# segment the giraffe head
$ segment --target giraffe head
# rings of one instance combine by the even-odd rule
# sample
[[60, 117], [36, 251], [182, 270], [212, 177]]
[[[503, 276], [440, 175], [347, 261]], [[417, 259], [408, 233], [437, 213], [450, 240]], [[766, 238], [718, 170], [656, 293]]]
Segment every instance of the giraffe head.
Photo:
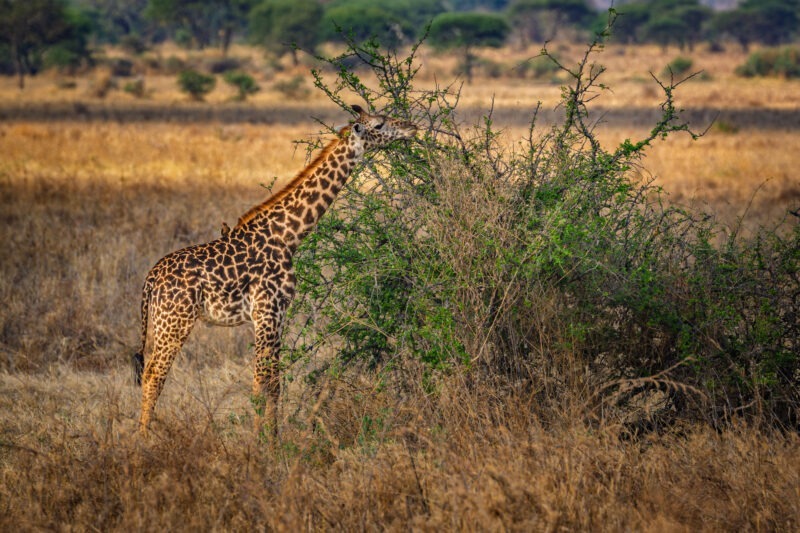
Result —
[[412, 138], [417, 130], [417, 126], [411, 122], [395, 119], [381, 115], [370, 115], [357, 105], [352, 105], [353, 110], [359, 115], [351, 125], [349, 131], [350, 141], [356, 145], [358, 155], [362, 155], [364, 152], [382, 147], [396, 140]]

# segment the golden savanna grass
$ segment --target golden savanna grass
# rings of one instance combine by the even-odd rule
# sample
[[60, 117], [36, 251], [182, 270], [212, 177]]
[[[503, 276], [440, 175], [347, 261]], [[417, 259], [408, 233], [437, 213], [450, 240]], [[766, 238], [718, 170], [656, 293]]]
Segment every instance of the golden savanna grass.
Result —
[[[148, 267], [170, 250], [217, 237], [222, 220], [230, 223], [270, 193], [265, 187], [290, 177], [303, 166], [307, 153], [291, 141], [313, 138], [319, 127], [311, 121], [264, 124], [204, 122], [171, 123], [167, 118], [153, 121], [11, 120], [0, 123], [0, 300], [0, 530], [250, 530], [257, 528], [280, 530], [484, 530], [795, 531], [800, 526], [800, 442], [795, 434], [766, 433], [744, 426], [718, 431], [687, 424], [631, 439], [614, 420], [599, 421], [566, 404], [560, 418], [537, 417], [534, 401], [452, 377], [443, 379], [435, 396], [414, 388], [397, 390], [366, 370], [332, 373], [311, 384], [303, 380], [308, 368], [289, 365], [280, 444], [266, 442], [253, 433], [248, 393], [252, 352], [250, 329], [197, 326], [169, 378], [150, 440], [140, 440], [135, 431], [139, 391], [132, 385], [129, 358], [138, 340], [139, 289]], [[732, 224], [749, 206], [748, 225], [771, 224], [800, 202], [799, 130], [720, 125], [696, 142], [681, 136], [655, 143], [642, 164], [642, 176], [655, 176], [674, 202], [699, 204]], [[739, 80], [730, 73], [745, 57], [734, 49], [723, 55], [700, 51], [690, 54], [709, 79], [685, 83], [677, 92], [680, 106], [797, 110], [798, 84], [782, 80]], [[608, 67], [612, 90], [597, 101], [610, 109], [658, 107], [659, 95], [648, 80], [648, 71], [659, 72], [678, 52], [651, 48], [610, 47], [598, 60]], [[25, 92], [18, 92], [12, 79], [0, 79], [0, 105], [41, 107], [69, 100], [111, 107], [140, 104], [127, 94], [113, 90], [102, 101], [88, 95], [94, 71], [78, 79], [76, 89], [59, 89], [57, 75], [33, 78]], [[464, 91], [464, 105], [487, 108], [493, 94], [496, 108], [530, 111], [539, 99], [552, 108], [560, 89], [552, 81], [481, 77]], [[247, 57], [265, 89], [245, 105], [226, 102], [232, 93], [221, 83], [204, 106], [330, 108], [318, 94], [291, 102], [270, 84], [308, 71], [284, 65], [281, 72], [249, 48], [234, 48], [233, 55]], [[174, 87], [174, 77], [143, 73], [152, 92], [145, 103], [167, 109], [192, 107]], [[456, 60], [424, 50], [423, 84], [449, 77]], [[597, 131], [605, 145], [645, 134], [649, 125], [610, 123]], [[485, 52], [484, 57], [509, 66], [535, 53], [532, 49]], [[509, 150], [525, 132], [521, 124], [500, 125]], [[554, 52], [576, 58], [580, 48], [562, 44]], [[410, 363], [397, 371], [418, 377], [423, 372]], [[187, 52], [164, 48], [163, 56]]]

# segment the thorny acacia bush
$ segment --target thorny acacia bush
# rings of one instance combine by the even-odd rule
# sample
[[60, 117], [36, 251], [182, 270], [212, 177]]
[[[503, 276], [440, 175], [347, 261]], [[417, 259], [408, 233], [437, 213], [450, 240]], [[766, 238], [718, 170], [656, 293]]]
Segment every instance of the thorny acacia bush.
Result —
[[[800, 228], [794, 219], [745, 241], [734, 229], [726, 235], [710, 216], [668, 204], [660, 188], [633, 172], [650, 144], [679, 131], [698, 137], [680, 118], [673, 94], [681, 82], [653, 80], [663, 89], [662, 117], [646, 138], [607, 150], [598, 142], [589, 104], [605, 87], [598, 81], [605, 69], [592, 61], [605, 35], [600, 35], [577, 64], [570, 67], [542, 51], [572, 80], [563, 90], [563, 121], [543, 131], [536, 125], [537, 106], [531, 107], [530, 135], [512, 150], [502, 148], [489, 111], [481, 123], [465, 129], [457, 120], [458, 88], [454, 85], [428, 90], [414, 89], [416, 46], [406, 58], [382, 52], [375, 42], [351, 43], [345, 55], [323, 59], [338, 75], [332, 84], [318, 71], [315, 84], [345, 109], [355, 93], [374, 109], [417, 122], [422, 130], [416, 141], [373, 156], [351, 182], [347, 191], [304, 244], [296, 261], [300, 296], [292, 309], [298, 325], [286, 340], [286, 359], [298, 360], [329, 344], [339, 355], [330, 372], [355, 364], [372, 368], [389, 387], [414, 387], [434, 395], [442, 373], [462, 372], [468, 382], [489, 384], [492, 391], [522, 393], [544, 422], [565, 411], [590, 421], [612, 417], [637, 430], [680, 418], [701, 418], [716, 426], [742, 415], [761, 423], [797, 428], [800, 414]], [[343, 65], [362, 61], [371, 70], [358, 75]], [[374, 74], [375, 84], [361, 81]]]

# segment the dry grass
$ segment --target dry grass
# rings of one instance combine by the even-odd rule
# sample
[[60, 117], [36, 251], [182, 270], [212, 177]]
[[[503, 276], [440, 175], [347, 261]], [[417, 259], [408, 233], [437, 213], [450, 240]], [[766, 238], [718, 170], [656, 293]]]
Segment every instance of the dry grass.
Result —
[[238, 363], [224, 363], [211, 372], [183, 366], [172, 376], [153, 438], [143, 443], [133, 431], [137, 394], [124, 367], [100, 374], [56, 366], [41, 374], [0, 374], [2, 445], [0, 451], [2, 513], [0, 525], [4, 530], [77, 529], [120, 530], [166, 528], [173, 530], [249, 530], [256, 525], [272, 530], [341, 530], [416, 529], [425, 530], [794, 531], [800, 524], [800, 444], [796, 436], [762, 435], [742, 427], [719, 434], [700, 427], [633, 442], [620, 440], [613, 426], [592, 429], [576, 422], [544, 428], [517, 399], [497, 397], [450, 382], [434, 405], [410, 401], [345, 380], [329, 382], [327, 398], [316, 412], [326, 431], [311, 432], [303, 416], [284, 423], [281, 445], [274, 449], [249, 433], [241, 383], [248, 368]]
[[[505, 396], [453, 379], [443, 382], [435, 399], [417, 390], [392, 391], [368, 371], [328, 377], [313, 387], [295, 379], [283, 408], [282, 444], [266, 444], [252, 433], [247, 398], [251, 357], [250, 330], [197, 327], [172, 373], [160, 403], [153, 439], [141, 441], [134, 432], [139, 392], [130, 383], [128, 360], [138, 337], [138, 292], [147, 269], [167, 251], [217, 236], [221, 220], [231, 222], [268, 193], [259, 185], [289, 177], [303, 165], [305, 153], [289, 143], [317, 130], [314, 124], [279, 125], [11, 121], [0, 124], [0, 239], [5, 247], [0, 269], [0, 530], [97, 529], [251, 530], [255, 525], [271, 529], [570, 530], [713, 531], [723, 530], [788, 531], [800, 529], [800, 443], [795, 435], [762, 434], [744, 426], [717, 433], [698, 425], [671, 429], [668, 433], [627, 440], [614, 420], [593, 425], [565, 410], [562, 418], [543, 422], [525, 397]], [[730, 221], [740, 214], [759, 185], [769, 179], [752, 203], [753, 222], [766, 223], [800, 201], [796, 176], [800, 139], [797, 131], [713, 130], [699, 142], [678, 139], [656, 144], [643, 164], [678, 202], [703, 202]], [[686, 84], [682, 105], [789, 107], [798, 86], [776, 80], [731, 83], [723, 62], [707, 56], [712, 81]], [[610, 106], [654, 105], [659, 97], [642, 80], [669, 58], [657, 49], [610, 50], [606, 58], [634, 69], [619, 79]], [[465, 89], [465, 102], [485, 106], [490, 92], [498, 95], [498, 105], [526, 105], [555, 96], [558, 85], [496, 79]], [[31, 81], [30, 90], [20, 95], [10, 79], [0, 79], [0, 100], [41, 106], [68, 98], [85, 99], [86, 79], [73, 92], [56, 88], [57, 78], [44, 76]], [[186, 106], [169, 78], [148, 77], [154, 104]], [[615, 125], [602, 131], [604, 143], [641, 134], [636, 127]], [[452, 68], [454, 60], [426, 52], [432, 70]], [[258, 106], [284, 102], [278, 94], [265, 90], [252, 101]], [[112, 90], [105, 104], [130, 103], [131, 96]], [[228, 96], [221, 91], [209, 98], [210, 105], [221, 104]], [[316, 96], [292, 106], [322, 105]], [[287, 372], [300, 377], [306, 369], [291, 367]]]
[[[648, 152], [642, 163], [642, 177], [656, 177], [656, 183], [667, 191], [671, 201], [714, 213], [724, 224], [735, 225], [740, 217], [744, 218], [746, 228], [752, 230], [761, 225], [769, 227], [785, 217], [788, 209], [795, 209], [800, 202], [800, 182], [796, 168], [800, 151], [800, 131], [767, 131], [752, 129], [728, 132], [713, 126], [705, 136], [694, 142], [687, 136], [678, 135], [664, 142], [656, 142]], [[616, 127], [601, 135], [607, 143], [618, 142], [625, 138], [640, 139], [643, 132]]]

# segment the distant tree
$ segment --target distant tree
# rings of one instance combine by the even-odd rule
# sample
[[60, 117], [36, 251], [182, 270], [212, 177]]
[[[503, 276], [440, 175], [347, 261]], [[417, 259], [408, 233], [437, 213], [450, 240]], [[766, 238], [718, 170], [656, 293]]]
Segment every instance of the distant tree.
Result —
[[[710, 9], [700, 4], [699, 0], [655, 0], [641, 1], [621, 5], [616, 8], [619, 15], [614, 26], [614, 38], [626, 42], [656, 42], [665, 47], [671, 44], [677, 44], [682, 48], [687, 45], [690, 49], [702, 38], [706, 23], [714, 13]], [[605, 22], [605, 15], [601, 15], [603, 22]]]
[[800, 0], [747, 0], [740, 5], [740, 9], [750, 16], [752, 31], [757, 37], [758, 41], [768, 45], [774, 46], [791, 41], [793, 37], [800, 29]]
[[213, 33], [212, 26], [212, 20], [215, 12], [216, 2], [212, 0], [149, 0], [145, 15], [153, 20], [173, 25], [186, 30], [194, 41], [194, 45], [201, 49], [210, 45]]
[[60, 0], [0, 0], [0, 43], [7, 45], [18, 79], [18, 86], [24, 89], [24, 79], [26, 74], [34, 75], [41, 67], [44, 54], [60, 45], [63, 51], [68, 53], [70, 60], [86, 58], [89, 54], [86, 44], [87, 40], [88, 26], [80, 21], [77, 13], [68, 9], [65, 2]]
[[321, 29], [323, 40], [338, 41], [350, 38], [360, 41], [376, 37], [383, 46], [394, 47], [413, 40], [418, 37], [435, 16], [445, 11], [443, 0], [335, 0], [326, 6]]
[[257, 3], [257, 0], [223, 0], [218, 13], [218, 17], [220, 44], [222, 49], [223, 55], [227, 55], [228, 50], [232, 41], [234, 34], [238, 31], [245, 32], [247, 25], [247, 19], [250, 12]]
[[90, 52], [88, 46], [88, 41], [95, 28], [93, 22], [86, 12], [69, 6], [65, 11], [67, 23], [67, 30], [59, 39], [45, 50], [42, 55], [44, 67], [54, 67], [72, 72], [83, 64], [90, 62]]
[[592, 19], [594, 12], [587, 0], [515, 0], [509, 5], [508, 12], [509, 17], [524, 42], [530, 41], [539, 42], [552, 39], [560, 29], [567, 25], [584, 25]]
[[700, 5], [686, 5], [678, 8], [673, 12], [674, 16], [683, 22], [685, 26], [685, 32], [684, 39], [690, 50], [703, 38], [704, 29], [706, 24], [712, 17], [713, 13], [710, 8]]
[[[612, 37], [619, 41], [630, 44], [640, 42], [640, 29], [649, 21], [651, 14], [651, 10], [650, 6], [644, 3], [639, 2], [637, 3], [623, 4], [616, 8], [618, 16], [615, 22]], [[598, 21], [597, 26], [601, 28], [605, 26], [607, 22], [607, 14], [601, 13], [598, 17]]]
[[752, 15], [745, 11], [737, 9], [735, 10], [720, 12], [715, 15], [710, 23], [710, 32], [715, 39], [729, 37], [736, 40], [744, 52], [748, 52], [750, 44], [758, 39], [757, 29], [753, 22]]
[[758, 42], [773, 46], [791, 41], [794, 35], [800, 31], [800, 0], [747, 0], [740, 5], [738, 9], [719, 13], [714, 16], [709, 25], [710, 30], [715, 37], [720, 38], [727, 36], [736, 40], [744, 51], [748, 51], [751, 43]]
[[689, 31], [689, 27], [684, 21], [677, 17], [672, 15], [667, 15], [656, 18], [653, 18], [644, 25], [641, 30], [647, 41], [658, 43], [662, 48], [666, 49], [669, 44], [675, 44], [683, 48], [687, 41]]
[[174, 26], [188, 32], [194, 45], [201, 49], [211, 45], [214, 41], [218, 40], [224, 54], [226, 54], [235, 30], [244, 27], [246, 17], [253, 4], [253, 0], [149, 0], [145, 15], [153, 20]]
[[251, 42], [262, 46], [275, 53], [291, 52], [294, 65], [299, 64], [295, 46], [307, 50], [313, 50], [320, 41], [320, 22], [323, 12], [322, 6], [315, 0], [266, 0], [256, 6], [249, 14], [248, 38]]
[[388, 11], [395, 15], [401, 16], [405, 19], [412, 29], [410, 36], [411, 38], [420, 37], [425, 28], [429, 25], [436, 16], [448, 10], [444, 0], [382, 0], [385, 4]]
[[454, 11], [500, 11], [506, 9], [511, 2], [508, 0], [449, 0], [448, 3]]
[[94, 36], [99, 42], [112, 43], [117, 43], [126, 37], [142, 39], [146, 41], [152, 40], [158, 34], [156, 25], [145, 17], [145, 12], [149, 0], [73, 0], [75, 5], [83, 9], [92, 20], [94, 29]]
[[510, 31], [510, 27], [504, 18], [498, 15], [477, 13], [444, 13], [437, 16], [433, 21], [430, 28], [429, 41], [432, 46], [442, 49], [460, 49], [463, 55], [464, 68], [468, 83], [472, 81], [472, 70], [475, 58], [472, 50], [476, 47], [499, 47], [503, 45]]
[[404, 16], [399, 16], [386, 7], [384, 2], [376, 2], [369, 0], [355, 0], [351, 2], [334, 2], [326, 9], [322, 23], [322, 34], [325, 40], [338, 41], [349, 38], [361, 41], [376, 37], [384, 46], [394, 47], [398, 46], [414, 32], [414, 28], [408, 23]]

